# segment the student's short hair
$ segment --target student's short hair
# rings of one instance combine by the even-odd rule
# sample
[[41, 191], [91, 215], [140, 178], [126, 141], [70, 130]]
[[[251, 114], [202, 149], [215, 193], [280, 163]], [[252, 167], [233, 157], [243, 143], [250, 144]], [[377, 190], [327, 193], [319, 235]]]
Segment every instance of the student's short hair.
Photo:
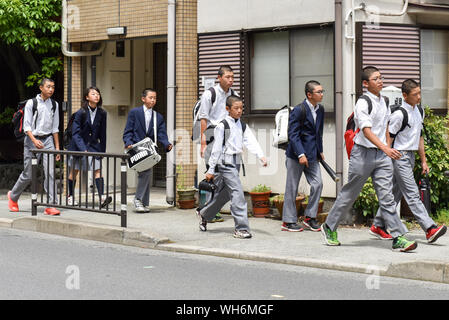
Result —
[[91, 90], [93, 90], [97, 91], [100, 96], [99, 103], [98, 101], [97, 107], [101, 107], [102, 105], [102, 98], [100, 90], [96, 87], [95, 86], [91, 86], [91, 87], [86, 88], [84, 92], [83, 98], [82, 105], [83, 108], [87, 108], [89, 103], [88, 102], [86, 98]]
[[380, 71], [377, 67], [371, 66], [367, 66], [363, 68], [362, 71], [361, 78], [362, 76], [362, 82], [365, 81], [369, 81], [369, 79], [373, 73], [377, 72], [381, 72]]
[[218, 76], [223, 76], [225, 72], [233, 72], [233, 68], [232, 70], [231, 66], [227, 65], [223, 65], [219, 67], [218, 72]]
[[146, 97], [148, 93], [148, 92], [152, 92], [157, 93], [156, 90], [155, 90], [152, 88], [145, 88], [142, 93], [142, 97]]
[[239, 101], [243, 103], [242, 97], [241, 99], [240, 97], [233, 95], [229, 95], [231, 96], [227, 97], [226, 102], [226, 106], [230, 108], [233, 104], [233, 103], [238, 102], [239, 102]]
[[315, 87], [321, 85], [318, 81], [314, 80], [309, 80], [305, 85], [305, 94], [307, 98], [307, 93], [309, 93], [313, 94], [313, 91]]
[[418, 87], [420, 87], [419, 86], [418, 82], [413, 79], [407, 79], [403, 81], [401, 88], [402, 92], [408, 94], [414, 89]]
[[55, 81], [49, 78], [45, 78], [41, 79], [39, 86], [42, 86], [47, 82], [55, 83]]

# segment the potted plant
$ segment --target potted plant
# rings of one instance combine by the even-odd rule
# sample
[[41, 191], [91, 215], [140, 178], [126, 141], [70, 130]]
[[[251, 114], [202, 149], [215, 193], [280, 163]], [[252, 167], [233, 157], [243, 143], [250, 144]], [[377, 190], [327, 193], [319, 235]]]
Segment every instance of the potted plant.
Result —
[[178, 204], [179, 208], [184, 209], [191, 209], [195, 207], [195, 200], [196, 202], [195, 195], [197, 190], [193, 187], [187, 187], [184, 185], [185, 175], [183, 172], [183, 168], [182, 165], [177, 165], [176, 169], [177, 181], [177, 186]]
[[253, 210], [253, 217], [265, 217], [270, 211], [270, 204], [269, 199], [271, 192], [271, 188], [260, 184], [255, 187], [249, 192], [251, 198]]
[[[309, 195], [308, 197], [307, 195], [301, 204], [301, 211], [303, 214], [308, 204]], [[322, 213], [323, 209], [324, 201], [324, 199], [320, 198], [318, 206], [318, 210], [317, 214], [318, 214]]]
[[[284, 194], [280, 194], [270, 198], [270, 204], [272, 204], [276, 207], [278, 211], [280, 216], [280, 220], [282, 220], [283, 212], [284, 198]], [[304, 202], [305, 196], [301, 194], [298, 194], [295, 201], [297, 211], [299, 215], [299, 213], [301, 209], [301, 204], [303, 200]]]

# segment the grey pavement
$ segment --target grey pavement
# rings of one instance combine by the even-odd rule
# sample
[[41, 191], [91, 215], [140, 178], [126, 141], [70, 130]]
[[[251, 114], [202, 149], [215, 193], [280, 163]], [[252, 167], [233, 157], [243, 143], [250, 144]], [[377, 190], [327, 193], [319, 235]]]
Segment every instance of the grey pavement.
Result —
[[207, 232], [199, 232], [197, 219], [194, 209], [182, 210], [168, 205], [165, 200], [165, 189], [152, 188], [150, 203], [151, 212], [143, 214], [134, 213], [131, 204], [134, 195], [128, 195], [128, 228], [120, 228], [120, 216], [75, 210], [61, 209], [61, 216], [51, 217], [43, 215], [44, 207], [39, 207], [37, 217], [31, 217], [31, 199], [29, 194], [23, 194], [19, 201], [20, 212], [12, 213], [8, 210], [6, 192], [0, 194], [0, 227], [14, 228], [128, 245], [171, 251], [286, 264], [396, 277], [445, 283], [449, 283], [449, 236], [446, 234], [433, 244], [428, 244], [422, 231], [417, 229], [410, 232], [408, 238], [418, 241], [418, 248], [414, 251], [406, 253], [392, 252], [391, 241], [379, 241], [368, 233], [368, 228], [340, 227], [338, 231], [342, 245], [338, 247], [325, 246], [321, 233], [308, 231], [298, 232], [281, 232], [281, 221], [263, 218], [249, 218], [253, 239], [236, 239], [232, 237], [234, 226], [233, 218], [228, 214], [224, 214], [225, 221], [220, 223], [209, 223]]

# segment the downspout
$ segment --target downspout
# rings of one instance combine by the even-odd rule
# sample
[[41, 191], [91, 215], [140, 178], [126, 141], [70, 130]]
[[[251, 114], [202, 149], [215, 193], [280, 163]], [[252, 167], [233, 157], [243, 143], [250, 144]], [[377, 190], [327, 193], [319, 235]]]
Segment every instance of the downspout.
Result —
[[343, 42], [342, 38], [343, 34], [342, 27], [343, 29], [342, 8], [342, 0], [335, 0], [335, 22], [334, 26], [335, 46], [335, 63], [334, 61], [335, 69], [335, 114], [336, 136], [336, 174], [340, 179], [336, 186], [336, 194], [338, 195], [343, 185], [343, 134], [344, 136], [343, 127], [343, 46]]
[[[176, 0], [168, 0], [168, 12], [167, 45], [167, 133], [169, 141], [174, 143], [175, 139], [175, 97], [176, 93], [175, 74], [176, 67], [175, 62], [176, 30]], [[175, 205], [175, 146], [171, 152], [167, 152], [166, 181], [166, 200], [168, 204]]]
[[92, 51], [81, 51], [77, 52], [71, 51], [68, 48], [67, 31], [67, 0], [63, 0], [62, 3], [62, 14], [61, 21], [62, 19], [61, 38], [61, 45], [62, 53], [65, 55], [63, 56], [72, 57], [91, 56], [100, 55], [103, 51], [105, 47], [105, 43], [106, 42], [102, 41], [99, 49]]

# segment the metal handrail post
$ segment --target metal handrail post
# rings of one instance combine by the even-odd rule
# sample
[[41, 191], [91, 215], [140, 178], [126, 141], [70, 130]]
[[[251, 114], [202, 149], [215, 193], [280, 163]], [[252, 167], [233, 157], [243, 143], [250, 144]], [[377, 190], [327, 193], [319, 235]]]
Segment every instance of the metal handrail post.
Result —
[[127, 228], [127, 193], [126, 195], [127, 187], [127, 166], [126, 162], [124, 158], [122, 158], [121, 163], [121, 227]]
[[32, 156], [32, 183], [31, 187], [32, 193], [32, 216], [36, 216], [37, 214], [37, 207], [35, 204], [37, 201], [37, 176], [38, 164], [38, 160], [36, 155], [33, 151]]

